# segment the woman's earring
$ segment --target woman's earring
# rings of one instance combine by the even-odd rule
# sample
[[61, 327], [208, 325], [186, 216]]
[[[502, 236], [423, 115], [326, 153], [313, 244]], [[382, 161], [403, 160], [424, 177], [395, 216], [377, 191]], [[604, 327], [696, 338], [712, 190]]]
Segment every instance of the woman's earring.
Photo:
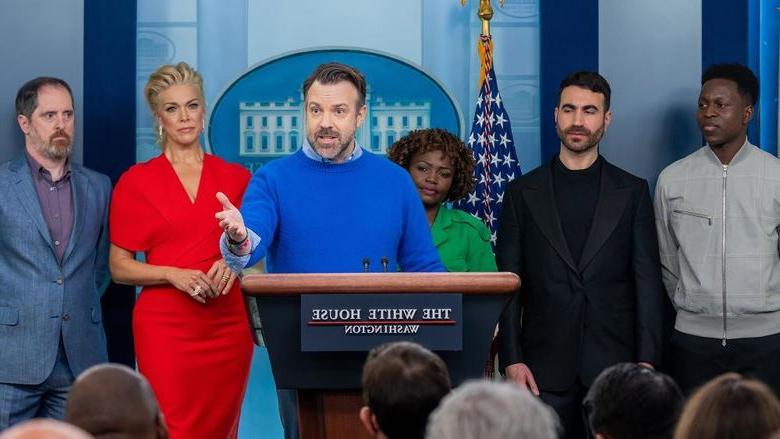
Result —
[[161, 125], [158, 125], [158, 135], [159, 139], [162, 139], [163, 137], [163, 129]]

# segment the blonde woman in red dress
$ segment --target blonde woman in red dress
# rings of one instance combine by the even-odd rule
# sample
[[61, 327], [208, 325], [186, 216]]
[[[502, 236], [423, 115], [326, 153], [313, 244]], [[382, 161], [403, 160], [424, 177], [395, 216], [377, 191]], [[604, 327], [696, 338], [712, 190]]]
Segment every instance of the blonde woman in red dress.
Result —
[[[253, 351], [251, 334], [236, 276], [223, 262], [219, 249], [220, 229], [213, 215], [222, 209], [215, 195], [222, 192], [235, 204], [240, 201], [250, 176], [247, 170], [204, 152], [199, 140], [204, 127], [205, 105], [201, 76], [186, 63], [162, 66], [151, 75], [143, 93], [155, 117], [162, 154], [144, 163], [135, 165], [122, 175], [113, 193], [110, 215], [110, 266], [114, 281], [143, 287], [133, 313], [133, 332], [139, 370], [150, 382], [160, 404], [172, 438], [207, 439], [236, 438], [239, 415]], [[135, 253], [144, 253], [145, 262], [135, 260]]]

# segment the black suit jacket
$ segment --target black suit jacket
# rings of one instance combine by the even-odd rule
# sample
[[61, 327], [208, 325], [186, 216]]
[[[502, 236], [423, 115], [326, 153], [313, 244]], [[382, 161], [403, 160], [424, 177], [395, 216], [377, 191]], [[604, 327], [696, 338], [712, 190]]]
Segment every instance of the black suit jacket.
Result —
[[511, 301], [500, 322], [499, 356], [502, 367], [522, 362], [530, 368], [541, 390], [557, 391], [571, 388], [578, 376], [587, 387], [603, 369], [616, 363], [642, 361], [659, 364], [661, 349], [663, 289], [653, 211], [647, 182], [604, 161], [601, 172], [599, 196], [591, 228], [579, 264], [573, 261], [563, 234], [553, 191], [552, 163], [545, 164], [510, 184], [505, 195], [497, 245], [497, 262], [500, 270], [517, 273], [522, 279], [521, 288]]

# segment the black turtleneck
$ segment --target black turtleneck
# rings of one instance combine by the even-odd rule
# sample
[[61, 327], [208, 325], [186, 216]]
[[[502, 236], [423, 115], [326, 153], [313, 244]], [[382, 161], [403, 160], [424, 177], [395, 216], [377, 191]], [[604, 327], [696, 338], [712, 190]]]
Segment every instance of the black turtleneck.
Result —
[[574, 262], [579, 263], [591, 226], [599, 195], [602, 160], [600, 155], [591, 166], [582, 170], [571, 170], [565, 167], [558, 157], [554, 158], [553, 169], [553, 189], [562, 229]]

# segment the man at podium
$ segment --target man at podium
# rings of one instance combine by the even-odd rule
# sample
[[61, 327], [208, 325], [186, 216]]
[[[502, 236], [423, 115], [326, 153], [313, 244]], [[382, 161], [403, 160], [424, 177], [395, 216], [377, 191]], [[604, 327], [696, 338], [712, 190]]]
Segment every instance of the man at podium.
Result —
[[222, 241], [222, 252], [232, 269], [238, 271], [266, 257], [267, 271], [278, 273], [387, 271], [428, 272], [444, 271], [431, 237], [424, 211], [412, 181], [404, 170], [383, 157], [375, 155], [357, 145], [353, 134], [365, 119], [365, 80], [359, 71], [341, 63], [320, 64], [303, 84], [306, 127], [306, 140], [295, 154], [269, 163], [254, 174], [246, 190], [240, 213], [222, 193], [217, 195], [224, 209], [216, 215], [225, 231]]
[[[220, 246], [227, 263], [236, 273], [265, 257], [267, 271], [273, 273], [374, 272], [445, 272], [433, 242], [424, 211], [413, 183], [405, 170], [383, 157], [372, 154], [356, 143], [354, 134], [366, 117], [366, 84], [362, 74], [353, 67], [337, 63], [319, 65], [303, 84], [306, 128], [306, 138], [296, 154], [270, 162], [254, 174], [246, 190], [240, 212], [222, 193], [216, 194], [224, 209], [215, 215], [224, 231]], [[295, 437], [292, 428], [287, 428], [286, 437]]]

